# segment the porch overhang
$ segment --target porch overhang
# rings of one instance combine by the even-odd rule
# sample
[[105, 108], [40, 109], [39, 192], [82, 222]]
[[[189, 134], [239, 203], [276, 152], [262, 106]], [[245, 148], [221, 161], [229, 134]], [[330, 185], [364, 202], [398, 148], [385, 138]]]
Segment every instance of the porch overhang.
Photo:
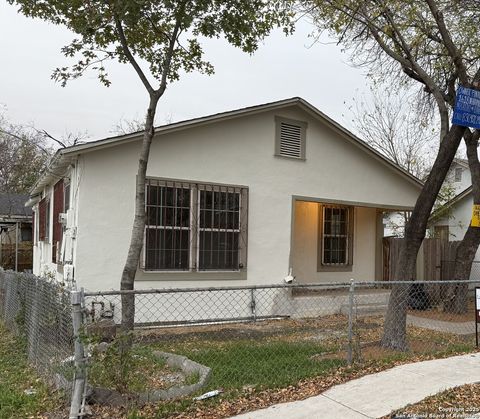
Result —
[[293, 195], [293, 202], [298, 201], [315, 202], [329, 204], [335, 204], [356, 207], [360, 207], [375, 208], [380, 209], [386, 211], [411, 211], [415, 208], [412, 206], [406, 206], [390, 204], [384, 204], [368, 202], [357, 201], [343, 200], [327, 198], [321, 198], [313, 197], [298, 195]]

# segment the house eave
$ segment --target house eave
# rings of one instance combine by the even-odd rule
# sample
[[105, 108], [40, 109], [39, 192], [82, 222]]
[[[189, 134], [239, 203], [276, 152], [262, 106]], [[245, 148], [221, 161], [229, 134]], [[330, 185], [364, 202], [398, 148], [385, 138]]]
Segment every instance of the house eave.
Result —
[[448, 209], [455, 205], [466, 197], [472, 193], [472, 185], [463, 191], [458, 194], [450, 200], [448, 201], [432, 213], [429, 218], [428, 223], [429, 226], [443, 217]]
[[373, 202], [357, 201], [342, 200], [336, 199], [311, 197], [307, 196], [294, 195], [293, 198], [296, 201], [316, 202], [326, 204], [331, 204], [352, 206], [356, 207], [375, 208], [384, 211], [392, 212], [397, 211], [412, 211], [414, 206], [402, 206], [390, 204], [382, 204]]
[[40, 176], [30, 191], [30, 198], [24, 206], [32, 206], [36, 203], [35, 200], [37, 196], [40, 196], [44, 188], [49, 185], [57, 181], [62, 178], [69, 165], [71, 164], [71, 156], [66, 156], [64, 152], [65, 149], [59, 149], [47, 167]]
[[[155, 128], [155, 136], [160, 136], [174, 132], [253, 114], [261, 113], [293, 106], [298, 106], [312, 116], [325, 122], [345, 139], [365, 152], [406, 180], [420, 190], [423, 186], [423, 182], [384, 156], [358, 137], [303, 99], [299, 97], [295, 97], [278, 101], [215, 114], [174, 123]], [[90, 152], [100, 149], [142, 140], [143, 131], [99, 140], [66, 148], [59, 150], [46, 171], [42, 174], [32, 190], [31, 195], [39, 194], [45, 186], [60, 178], [57, 174], [67, 167], [71, 158], [79, 154]]]

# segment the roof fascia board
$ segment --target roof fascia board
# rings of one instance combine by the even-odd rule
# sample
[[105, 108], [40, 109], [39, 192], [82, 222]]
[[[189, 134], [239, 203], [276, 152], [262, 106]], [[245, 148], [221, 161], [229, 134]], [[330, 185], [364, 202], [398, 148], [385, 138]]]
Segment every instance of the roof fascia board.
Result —
[[373, 203], [358, 201], [341, 200], [337, 199], [321, 198], [307, 196], [295, 195], [293, 197], [294, 201], [314, 202], [326, 204], [334, 204], [351, 206], [358, 207], [374, 208], [390, 212], [403, 211], [412, 211], [414, 207], [383, 204]]
[[[299, 97], [295, 97], [279, 101], [226, 112], [175, 123], [155, 129], [155, 135], [161, 135], [204, 125], [216, 122], [228, 120], [251, 114], [256, 114], [296, 105], [317, 119], [324, 121], [329, 125], [344, 138], [380, 162], [388, 168], [406, 179], [415, 186], [420, 189], [424, 185], [421, 181], [388, 159], [355, 135], [306, 101]], [[81, 154], [105, 148], [140, 140], [143, 134], [142, 132], [138, 132], [119, 137], [113, 137], [79, 145], [59, 150], [58, 155], [58, 160], [63, 160], [63, 157]], [[32, 191], [32, 193], [38, 192], [37, 186], [42, 186], [39, 182], [45, 178], [42, 175]], [[49, 168], [53, 166], [53, 161]], [[41, 182], [44, 186], [46, 182]]]
[[[219, 113], [209, 116], [196, 118], [167, 125], [155, 128], [155, 136], [174, 132], [222, 121], [233, 119], [246, 115], [262, 113], [297, 104], [302, 100], [299, 98], [294, 98], [263, 105], [259, 105], [238, 110], [228, 111], [224, 113]], [[124, 144], [141, 139], [144, 133], [140, 131], [120, 137], [114, 137], [83, 144], [61, 150], [63, 155], [67, 155], [92, 151], [107, 147], [110, 147], [119, 144]]]
[[66, 157], [62, 154], [62, 148], [56, 154], [48, 166], [37, 180], [30, 192], [30, 196], [33, 197], [38, 194], [41, 193], [45, 186], [46, 186], [53, 182], [62, 178], [62, 174], [60, 172], [64, 173], [68, 166], [71, 162], [70, 158]]
[[365, 142], [356, 136], [351, 132], [310, 104], [302, 99], [299, 100], [302, 106], [311, 114], [326, 121], [334, 130], [351, 143], [364, 151], [390, 169], [393, 169], [396, 173], [404, 176], [417, 187], [422, 188], [424, 184], [420, 180], [402, 168], [391, 161]]
[[442, 218], [444, 216], [444, 212], [471, 194], [472, 190], [472, 186], [471, 186], [466, 189], [454, 197], [449, 201], [444, 204], [431, 214], [429, 218], [429, 223], [430, 223]]

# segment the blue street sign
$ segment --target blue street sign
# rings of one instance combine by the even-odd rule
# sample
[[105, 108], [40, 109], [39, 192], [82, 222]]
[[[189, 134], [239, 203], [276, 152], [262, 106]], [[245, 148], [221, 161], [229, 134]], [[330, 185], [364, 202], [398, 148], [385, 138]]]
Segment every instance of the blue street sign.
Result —
[[480, 129], [480, 91], [462, 86], [459, 86], [457, 92], [452, 124], [468, 127]]

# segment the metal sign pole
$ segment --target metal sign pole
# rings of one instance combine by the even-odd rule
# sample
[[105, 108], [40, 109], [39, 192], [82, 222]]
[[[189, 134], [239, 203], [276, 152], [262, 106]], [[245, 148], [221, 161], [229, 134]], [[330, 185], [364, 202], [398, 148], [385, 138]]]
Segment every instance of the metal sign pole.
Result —
[[479, 308], [480, 306], [480, 287], [475, 287], [475, 329], [476, 345], [477, 349], [479, 345], [478, 338], [478, 322], [480, 318]]
[[15, 271], [18, 272], [18, 247], [19, 235], [18, 222], [16, 222], [15, 225], [15, 265]]

